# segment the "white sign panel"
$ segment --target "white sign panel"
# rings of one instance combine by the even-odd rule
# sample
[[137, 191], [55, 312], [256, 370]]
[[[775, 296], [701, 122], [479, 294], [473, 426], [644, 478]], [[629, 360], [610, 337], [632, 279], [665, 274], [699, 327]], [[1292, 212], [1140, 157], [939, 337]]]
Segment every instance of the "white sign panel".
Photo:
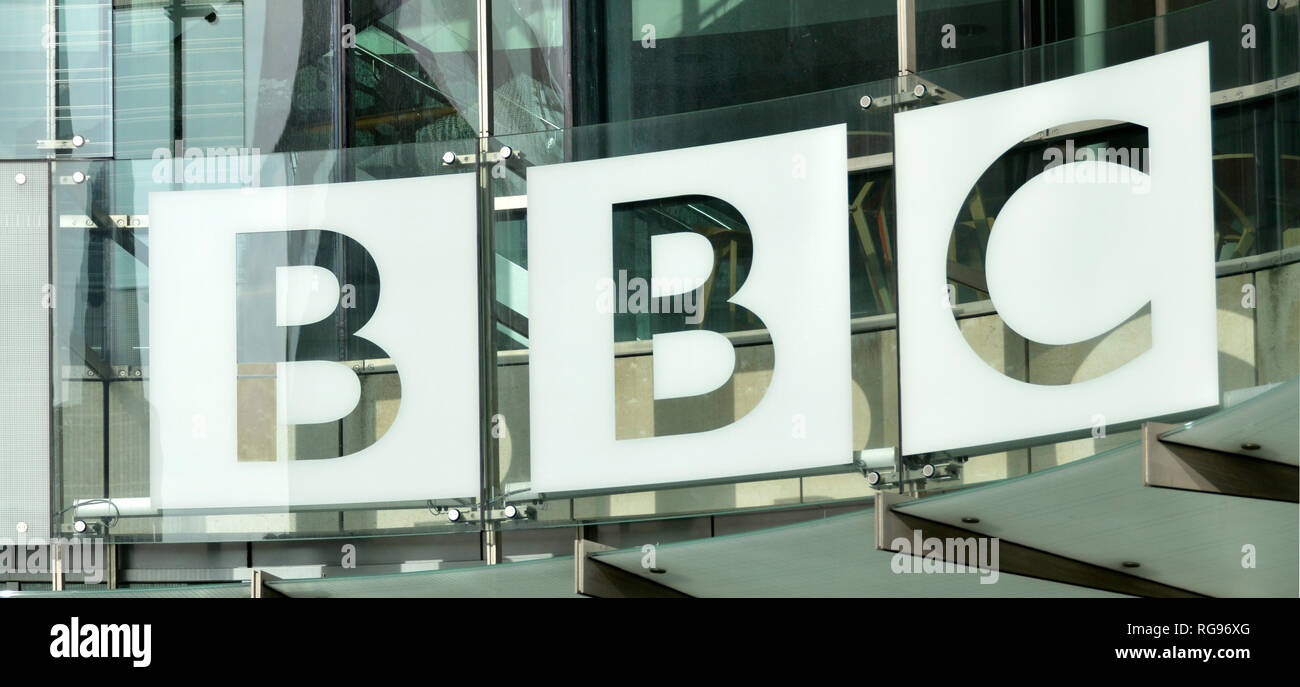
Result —
[[[579, 492], [800, 471], [849, 464], [852, 452], [847, 197], [846, 127], [841, 126], [671, 151], [528, 169], [529, 220], [531, 471], [534, 490], [541, 493]], [[774, 364], [770, 383], [757, 406], [728, 425], [697, 432], [638, 438], [617, 438], [614, 313], [619, 305], [600, 297], [614, 276], [613, 205], [684, 196], [709, 196], [729, 204], [745, 218], [753, 244], [753, 262], [742, 286], [729, 301], [761, 318], [771, 336]], [[652, 337], [654, 401], [704, 394], [731, 380], [736, 354], [728, 338], [707, 329], [688, 329]], [[673, 284], [658, 293], [689, 293], [708, 277], [714, 260], [708, 242], [692, 232], [657, 236], [650, 242], [652, 285]]]
[[[150, 319], [149, 382], [153, 505], [160, 508], [280, 507], [424, 500], [477, 495], [479, 442], [476, 239], [473, 174], [295, 187], [153, 193], [150, 198]], [[349, 453], [335, 442], [334, 451], [314, 455], [310, 447], [287, 448], [293, 425], [336, 422], [364, 404], [359, 376], [337, 359], [338, 322], [348, 322], [348, 354], [390, 360], [400, 381], [400, 399], [390, 427], [373, 442]], [[274, 375], [273, 442], [250, 460], [241, 460], [240, 411], [239, 368], [249, 362]], [[366, 278], [354, 284], [316, 263], [324, 255], [324, 264], [348, 264]], [[308, 352], [312, 326], [325, 328], [324, 345]]]
[[[994, 445], [1002, 442], [1067, 433], [1097, 425], [1123, 423], [1217, 405], [1218, 399], [1208, 43], [1042, 84], [895, 115], [899, 258], [902, 451], [909, 454]], [[1119, 120], [1147, 127], [1150, 148], [1140, 153], [1149, 166], [1145, 172], [1069, 148], [1075, 158], [1026, 182], [1007, 202], [990, 235], [985, 266], [990, 296], [1004, 323], [1027, 340], [1050, 346], [1068, 345], [1105, 335], [1145, 307], [1150, 309], [1151, 348], [1112, 372], [1077, 383], [1050, 387], [1013, 379], [985, 363], [962, 337], [946, 294], [949, 241], [964, 200], [984, 171], [1006, 151], [1032, 135], [1052, 127], [1089, 120]]]

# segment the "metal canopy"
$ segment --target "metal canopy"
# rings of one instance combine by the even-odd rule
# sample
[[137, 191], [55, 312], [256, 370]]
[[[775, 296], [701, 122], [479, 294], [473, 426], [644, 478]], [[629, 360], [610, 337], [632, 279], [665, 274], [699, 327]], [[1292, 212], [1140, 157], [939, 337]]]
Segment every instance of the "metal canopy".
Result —
[[[1144, 486], [1141, 442], [1135, 442], [1101, 454], [1011, 480], [897, 504], [893, 510], [961, 528], [1176, 587], [1211, 596], [1296, 596], [1298, 591], [1297, 505], [1289, 503]], [[1253, 546], [1254, 567], [1245, 567]]]
[[573, 580], [573, 558], [566, 556], [539, 560], [417, 572], [325, 578], [269, 581], [266, 586], [290, 598], [485, 598], [508, 597], [547, 598], [574, 597]]
[[[1160, 435], [1162, 441], [1188, 445], [1228, 453], [1233, 453], [1293, 465], [1300, 465], [1300, 377], [1267, 390], [1243, 402], [1197, 420], [1183, 424]], [[1256, 444], [1256, 449], [1247, 450], [1242, 446]]]
[[767, 530], [660, 545], [655, 552], [655, 566], [665, 572], [655, 574], [642, 567], [644, 552], [640, 547], [591, 554], [597, 560], [696, 597], [1112, 597], [1117, 594], [1003, 573], [993, 584], [981, 584], [979, 572], [931, 573], [894, 573], [890, 565], [895, 555], [875, 549], [874, 512], [867, 510]]

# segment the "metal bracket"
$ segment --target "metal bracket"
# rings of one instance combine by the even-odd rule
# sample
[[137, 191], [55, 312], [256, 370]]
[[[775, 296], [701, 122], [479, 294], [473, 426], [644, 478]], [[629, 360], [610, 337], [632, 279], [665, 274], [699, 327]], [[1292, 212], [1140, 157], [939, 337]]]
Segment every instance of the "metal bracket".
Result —
[[[129, 229], [149, 228], [149, 215], [141, 215], [113, 214], [107, 216], [117, 228]], [[59, 215], [58, 228], [98, 228], [96, 223], [89, 215]]]
[[[532, 506], [516, 506], [512, 504], [508, 504], [500, 508], [487, 509], [485, 518], [483, 514], [483, 510], [476, 505], [439, 507], [434, 510], [435, 514], [447, 516], [449, 522], [470, 524], [474, 523], [489, 524], [519, 520], [535, 519], [537, 510]], [[457, 517], [452, 520], [451, 511], [456, 511]]]
[[865, 97], [859, 101], [860, 106], [871, 109], [897, 107], [898, 108], [923, 104], [935, 104], [962, 99], [954, 93], [914, 74], [907, 74], [898, 76], [896, 93], [879, 97]]
[[279, 581], [281, 578], [259, 569], [252, 570], [251, 585], [251, 598], [287, 598], [286, 595], [270, 587], [268, 583], [272, 581]]
[[591, 554], [614, 549], [609, 546], [585, 539], [574, 539], [574, 593], [587, 596], [601, 598], [690, 598], [690, 596], [670, 587], [592, 558]]
[[[895, 446], [891, 449], [869, 449], [853, 452], [853, 464], [873, 489], [881, 490], [898, 486], [899, 479], [898, 469], [899, 463], [899, 447]], [[886, 450], [890, 451], [891, 455], [887, 465], [882, 459]]]
[[74, 150], [83, 146], [87, 142], [84, 137], [77, 135], [70, 139], [38, 139], [35, 146], [39, 150]]
[[[508, 169], [522, 175], [524, 169], [532, 164], [525, 159], [524, 153], [506, 146], [497, 151], [489, 151], [484, 154], [483, 158], [486, 164], [493, 165], [504, 163]], [[447, 150], [441, 157], [444, 166], [456, 166], [460, 165], [471, 166], [477, 164], [479, 157], [476, 153], [464, 154], [457, 154]]]
[[117, 543], [105, 543], [105, 581], [108, 589], [115, 589], [119, 588], [120, 559], [120, 552]]
[[1161, 440], [1160, 435], [1177, 425], [1148, 422], [1142, 426], [1143, 478], [1145, 486], [1296, 503], [1300, 501], [1300, 468], [1268, 460]]
[[[442, 162], [446, 165], [472, 165], [477, 164], [478, 160], [477, 154], [472, 153], [468, 154], [454, 154], [455, 162], [448, 163], [445, 155]], [[489, 164], [494, 164], [500, 160], [500, 152], [490, 151], [485, 156], [485, 161]]]
[[65, 587], [63, 548], [56, 543], [46, 544], [51, 548], [49, 556], [51, 575], [51, 591], [64, 591]]

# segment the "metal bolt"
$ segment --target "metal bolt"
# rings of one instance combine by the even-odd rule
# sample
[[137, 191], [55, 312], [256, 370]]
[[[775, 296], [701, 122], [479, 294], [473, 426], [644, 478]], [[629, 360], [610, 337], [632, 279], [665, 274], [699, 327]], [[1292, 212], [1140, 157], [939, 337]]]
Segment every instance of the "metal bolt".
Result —
[[27, 180], [26, 174], [19, 172], [14, 176], [14, 180], [17, 185], [24, 185]]
[[870, 95], [865, 95], [860, 98], [859, 102], [861, 109], [867, 109], [872, 106], [873, 100]]
[[71, 141], [73, 147], [78, 148], [82, 147], [85, 144], [86, 140], [83, 136], [79, 135], [74, 135]]
[[72, 176], [73, 183], [81, 184], [86, 180], [86, 176], [84, 172], [80, 171], [75, 171]]
[[447, 151], [442, 154], [441, 160], [443, 165], [450, 166], [456, 164], [458, 161], [457, 155], [452, 151]]
[[921, 98], [925, 96], [927, 89], [925, 85], [919, 83], [914, 86], [913, 91], [913, 95], [917, 98]]
[[28, 529], [28, 523], [19, 521], [16, 525], [16, 530], [20, 533], [25, 533]]

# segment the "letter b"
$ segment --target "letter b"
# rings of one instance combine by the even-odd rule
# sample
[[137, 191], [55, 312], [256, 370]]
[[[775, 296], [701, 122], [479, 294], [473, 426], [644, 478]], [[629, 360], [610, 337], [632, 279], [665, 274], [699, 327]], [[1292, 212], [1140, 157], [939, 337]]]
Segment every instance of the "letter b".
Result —
[[[850, 463], [852, 447], [848, 283], [846, 127], [838, 126], [686, 149], [529, 168], [529, 215], [531, 476], [538, 493], [563, 493], [786, 472]], [[722, 222], [701, 220], [700, 227], [648, 236], [613, 220], [618, 206], [702, 198], [740, 220], [724, 247], [703, 240]], [[730, 251], [735, 238], [735, 290], [729, 298], [696, 299], [704, 315], [676, 312], [676, 293], [695, 293], [712, 275], [719, 247]], [[591, 299], [592, 284], [628, 285], [638, 276], [669, 283], [646, 309], [618, 307], [635, 296], [619, 292], [611, 312]], [[739, 383], [743, 355], [753, 361], [744, 392], [761, 398], [745, 414], [719, 389]], [[758, 347], [738, 350], [714, 327], [719, 308], [726, 311], [729, 330], [757, 330]], [[790, 417], [807, 417], [806, 434], [797, 440], [789, 431]], [[806, 176], [791, 176], [788, 162], [797, 155], [806, 161]], [[675, 404], [680, 420], [667, 427], [663, 415]], [[617, 343], [650, 340], [651, 356], [634, 343]], [[616, 363], [615, 355], [638, 357]]]

